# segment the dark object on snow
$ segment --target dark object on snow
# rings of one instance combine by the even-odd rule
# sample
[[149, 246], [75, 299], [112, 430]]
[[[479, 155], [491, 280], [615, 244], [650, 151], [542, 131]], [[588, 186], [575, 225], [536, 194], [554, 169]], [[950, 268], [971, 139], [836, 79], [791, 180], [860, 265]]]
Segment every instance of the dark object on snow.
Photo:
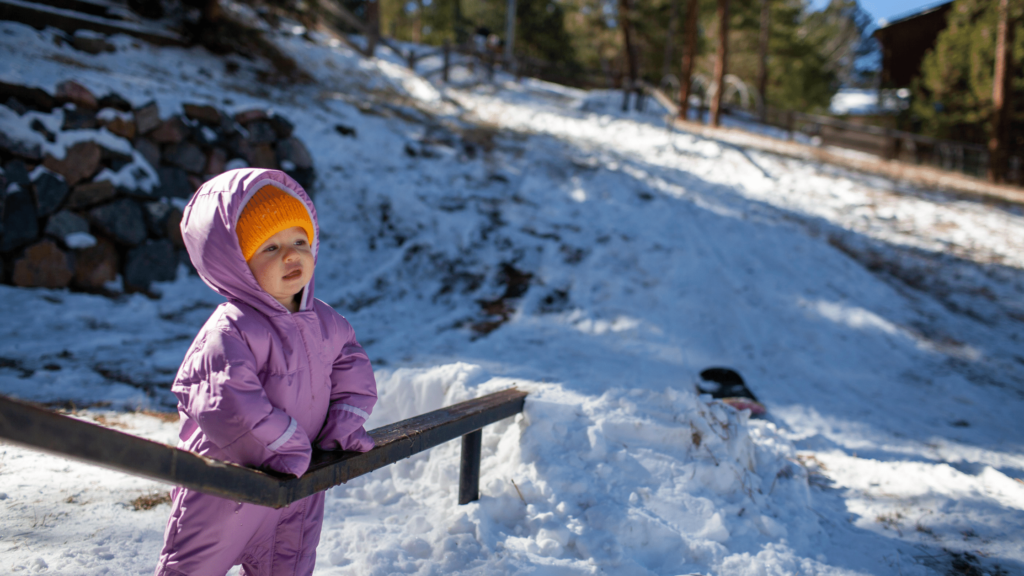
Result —
[[703, 370], [700, 374], [701, 381], [695, 385], [699, 394], [709, 394], [713, 397], [739, 410], [750, 409], [752, 417], [758, 417], [766, 414], [766, 409], [749, 389], [738, 372], [728, 368], [714, 367]]
[[91, 222], [103, 232], [120, 244], [131, 246], [135, 246], [143, 242], [147, 236], [147, 228], [142, 209], [137, 203], [129, 199], [124, 198], [92, 209], [89, 214]]
[[[527, 393], [513, 388], [450, 406], [370, 431], [376, 447], [365, 453], [315, 451], [308, 471], [299, 478], [245, 468], [232, 463], [216, 461], [172, 447], [71, 417], [58, 414], [32, 404], [0, 396], [0, 437], [18, 444], [237, 501], [278, 508], [459, 437], [477, 433], [485, 426], [522, 412]], [[468, 494], [460, 493], [460, 502], [467, 501], [472, 492], [471, 486]], [[468, 457], [479, 461], [479, 451]]]
[[124, 271], [124, 282], [126, 291], [147, 291], [152, 283], [158, 281], [171, 281], [175, 279], [177, 266], [177, 258], [173, 246], [169, 240], [151, 240], [140, 246], [129, 251]]
[[357, 133], [356, 128], [341, 124], [335, 124], [335, 130], [343, 136], [352, 137], [354, 138], [357, 137]]
[[112, 92], [99, 99], [98, 102], [100, 108], [112, 108], [124, 112], [128, 112], [132, 111], [132, 106], [128, 101], [116, 93]]

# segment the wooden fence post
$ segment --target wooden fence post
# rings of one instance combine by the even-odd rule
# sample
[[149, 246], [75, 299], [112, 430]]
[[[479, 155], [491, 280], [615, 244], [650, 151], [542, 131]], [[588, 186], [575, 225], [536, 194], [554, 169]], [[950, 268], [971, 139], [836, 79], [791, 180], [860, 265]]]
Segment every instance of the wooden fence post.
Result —
[[442, 79], [444, 83], [448, 83], [449, 79], [450, 50], [450, 41], [445, 38], [443, 46], [443, 66]]

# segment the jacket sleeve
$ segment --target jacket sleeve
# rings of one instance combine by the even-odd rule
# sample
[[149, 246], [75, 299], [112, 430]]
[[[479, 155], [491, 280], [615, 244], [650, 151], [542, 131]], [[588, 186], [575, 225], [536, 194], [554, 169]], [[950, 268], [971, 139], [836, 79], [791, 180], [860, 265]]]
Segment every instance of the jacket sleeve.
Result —
[[355, 338], [354, 330], [344, 318], [336, 314], [339, 336], [344, 342], [340, 353], [334, 360], [331, 375], [331, 400], [326, 422], [316, 440], [318, 448], [325, 450], [345, 450], [365, 452], [373, 448], [375, 443], [362, 427], [372, 412], [377, 399], [376, 383], [370, 362], [365, 352]]
[[233, 461], [246, 466], [265, 468], [300, 476], [308, 469], [311, 456], [311, 444], [306, 433], [294, 418], [271, 404], [257, 375], [255, 358], [247, 343], [237, 335], [213, 329], [189, 356], [183, 366], [173, 390], [187, 415], [196, 421], [203, 434]]

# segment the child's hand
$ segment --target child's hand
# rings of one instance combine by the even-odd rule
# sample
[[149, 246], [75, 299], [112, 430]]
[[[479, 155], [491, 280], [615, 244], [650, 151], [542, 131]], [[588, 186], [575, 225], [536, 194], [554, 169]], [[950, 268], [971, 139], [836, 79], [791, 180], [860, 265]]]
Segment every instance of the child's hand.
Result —
[[374, 448], [375, 444], [372, 438], [368, 434], [363, 427], [360, 427], [341, 442], [341, 449], [348, 451], [366, 452]]

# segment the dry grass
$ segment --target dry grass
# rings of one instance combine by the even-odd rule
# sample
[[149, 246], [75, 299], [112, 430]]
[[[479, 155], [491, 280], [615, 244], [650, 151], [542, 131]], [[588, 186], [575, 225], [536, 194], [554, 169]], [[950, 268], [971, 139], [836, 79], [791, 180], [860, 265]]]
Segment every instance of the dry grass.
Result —
[[130, 502], [135, 511], [148, 510], [163, 504], [170, 503], [170, 495], [166, 492], [156, 492], [143, 495]]

